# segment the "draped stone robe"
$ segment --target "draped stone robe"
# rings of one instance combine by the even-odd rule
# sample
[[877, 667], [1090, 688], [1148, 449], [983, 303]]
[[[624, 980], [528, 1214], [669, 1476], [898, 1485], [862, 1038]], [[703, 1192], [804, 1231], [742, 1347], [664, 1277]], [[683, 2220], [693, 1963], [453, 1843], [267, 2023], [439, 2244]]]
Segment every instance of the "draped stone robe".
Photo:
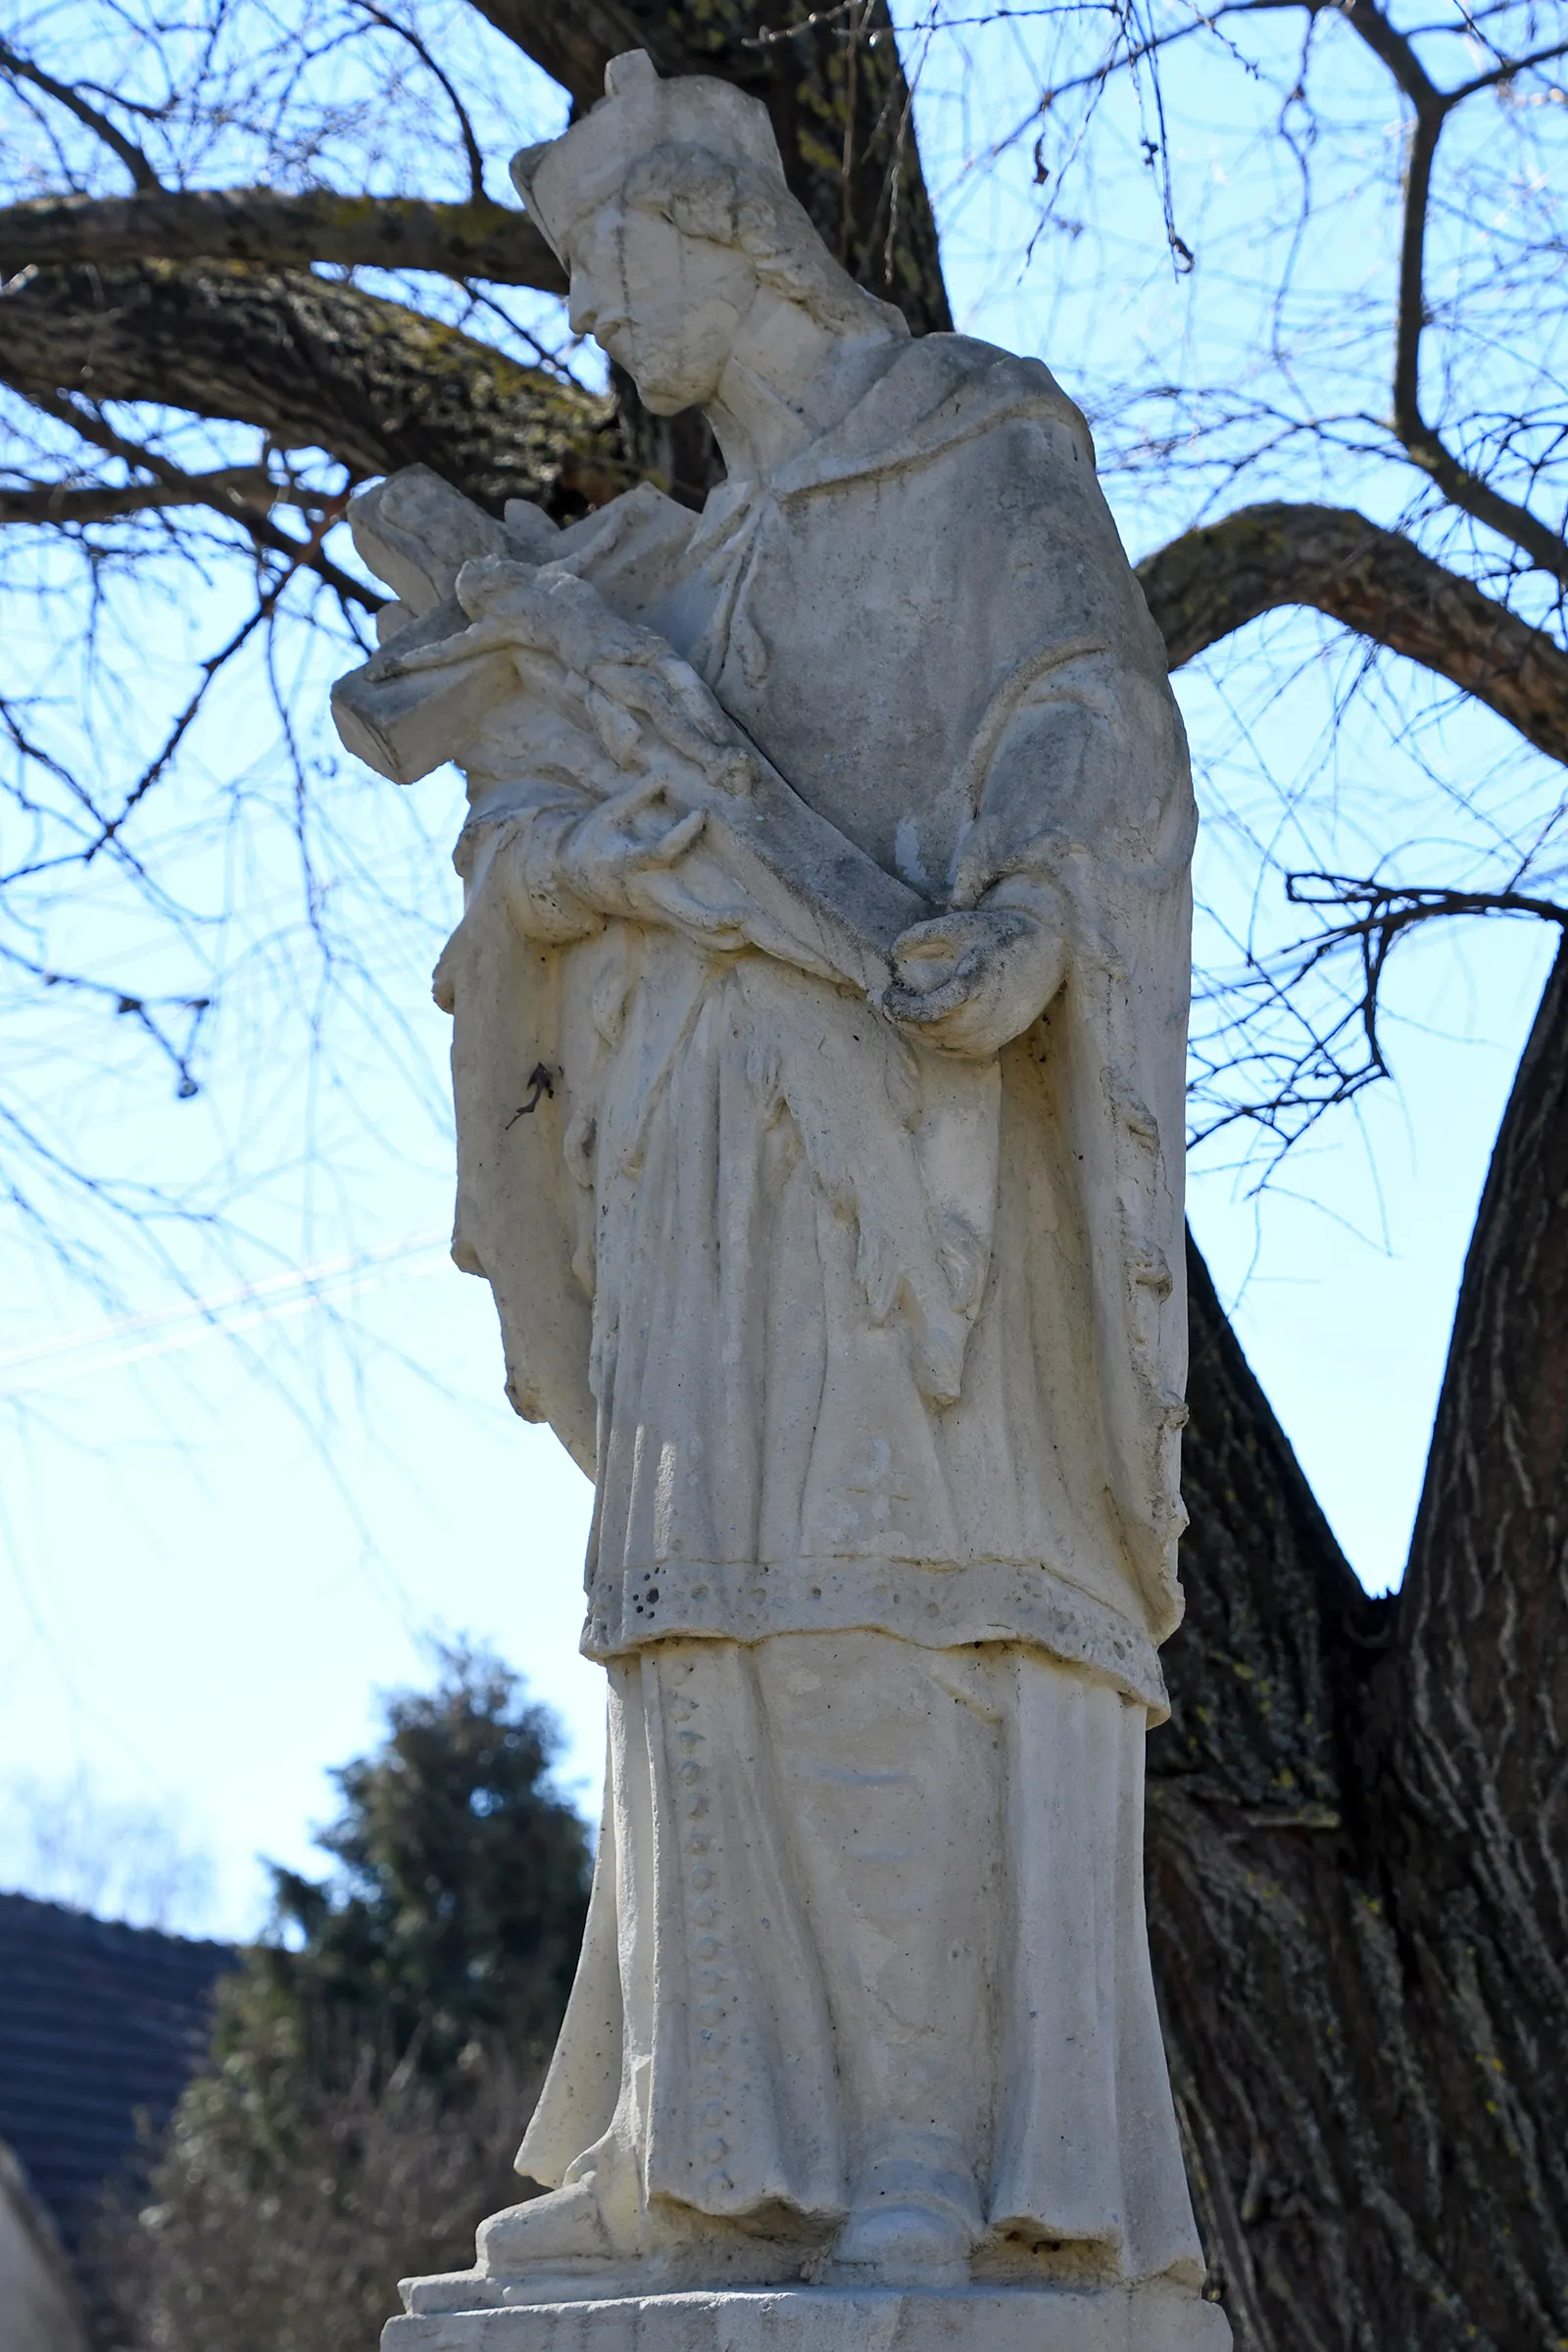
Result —
[[[472, 754], [467, 909], [437, 975], [455, 1025], [460, 1178], [456, 1256], [495, 1288], [516, 1408], [551, 1422], [597, 1482], [583, 1647], [612, 1667], [612, 1773], [593, 1910], [576, 1992], [520, 2166], [552, 2183], [607, 2135], [635, 2140], [643, 2193], [711, 2216], [842, 2213], [855, 2164], [832, 2054], [849, 2021], [804, 1879], [797, 1730], [771, 1660], [813, 1634], [849, 1657], [867, 1634], [904, 1642], [984, 1735], [996, 1917], [985, 1967], [999, 2028], [984, 2057], [987, 2112], [972, 2133], [990, 2228], [1099, 2247], [1111, 2276], [1134, 2277], [1198, 2262], [1147, 1965], [1140, 1882], [1143, 1728], [1165, 1711], [1156, 1647], [1178, 1621], [1176, 1459], [1186, 1341], [1179, 1202], [1193, 810], [1183, 742], [1159, 643], [1097, 486], [1087, 427], [1043, 368], [955, 336], [899, 345], [851, 414], [764, 482], [726, 483], [698, 519], [645, 490], [564, 536], [561, 547], [617, 610], [662, 631], [803, 799], [929, 901], [1028, 906], [1066, 940], [1065, 980], [1035, 1025], [993, 1059], [967, 1060], [911, 1042], [859, 997], [785, 954], [711, 949], [680, 927], [600, 920], [562, 889], [555, 849], [588, 803], [579, 782]], [[529, 883], [521, 928], [501, 903], [493, 855], [508, 836]], [[716, 855], [698, 845], [681, 871], [722, 898]], [[1064, 1923], [1080, 1898], [1098, 1924], [1087, 1944]]]

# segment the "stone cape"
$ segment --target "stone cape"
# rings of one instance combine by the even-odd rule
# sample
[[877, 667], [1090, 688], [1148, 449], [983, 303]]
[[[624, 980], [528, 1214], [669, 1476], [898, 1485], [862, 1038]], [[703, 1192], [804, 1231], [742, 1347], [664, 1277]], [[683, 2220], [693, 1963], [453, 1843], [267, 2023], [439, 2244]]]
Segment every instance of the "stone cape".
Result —
[[[983, 1071], [912, 1048], [861, 1003], [762, 956], [716, 958], [673, 934], [629, 941], [623, 925], [523, 939], [485, 874], [484, 834], [504, 808], [543, 837], [580, 811], [580, 796], [486, 777], [482, 742], [469, 757], [478, 824], [467, 911], [439, 968], [438, 991], [454, 1013], [460, 1157], [457, 1255], [495, 1290], [517, 1408], [550, 1421], [599, 1485], [584, 1648], [606, 1658], [650, 1640], [877, 1625], [917, 1642], [1030, 1640], [1163, 1710], [1155, 1646], [1177, 1619], [1175, 1458], [1185, 1343], [1179, 1183], [1190, 789], [1160, 647], [1102, 505], [1082, 421], [1044, 368], [956, 336], [904, 345], [847, 418], [760, 492], [718, 493], [700, 521], [648, 492], [597, 561], [589, 524], [562, 544], [613, 608], [660, 627], [806, 799], [888, 868], [930, 891], [957, 855], [1045, 904], [1069, 937], [1067, 979], [1045, 1019]], [[873, 1522], [845, 1497], [877, 1488], [876, 1463], [833, 1460], [833, 1378], [882, 1398], [891, 1457], [923, 1466], [909, 1501]], [[769, 1285], [789, 1281], [797, 1352], [802, 1262], [837, 1250], [806, 1368], [765, 1356]], [[749, 1164], [724, 1195], [724, 1115], [744, 1096], [743, 1152], [781, 1125], [807, 1175]], [[748, 1278], [726, 1295], [685, 1243], [717, 1230]], [[604, 1281], [655, 1267], [663, 1290], [607, 1302]], [[746, 1412], [722, 1410], [739, 1364], [757, 1384]], [[553, 1082], [527, 1120], [514, 1116], [536, 1069]]]

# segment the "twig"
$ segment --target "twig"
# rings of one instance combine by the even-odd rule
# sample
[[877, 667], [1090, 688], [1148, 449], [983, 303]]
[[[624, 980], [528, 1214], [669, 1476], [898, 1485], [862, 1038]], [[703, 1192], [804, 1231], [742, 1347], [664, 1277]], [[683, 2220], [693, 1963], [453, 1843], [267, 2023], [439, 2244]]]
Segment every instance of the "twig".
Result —
[[122, 134], [115, 124], [72, 88], [61, 83], [0, 40], [0, 67], [21, 80], [27, 81], [68, 110], [108, 146], [128, 171], [137, 189], [148, 193], [160, 191], [162, 184], [145, 152]]
[[332, 502], [314, 526], [308, 543], [295, 549], [293, 560], [259, 600], [256, 609], [224, 646], [201, 664], [201, 679], [159, 752], [127, 795], [118, 815], [105, 822], [98, 837], [80, 853], [80, 862], [87, 865], [114, 841], [136, 808], [165, 773], [195, 717], [214, 677], [271, 613], [296, 572], [310, 566], [324, 534], [342, 516], [349, 495], [345, 492]]
[[183, 482], [135, 483], [119, 486], [84, 486], [51, 482], [0, 487], [0, 524], [83, 525], [156, 510], [188, 505], [207, 505], [230, 513], [246, 508], [267, 510], [277, 498], [298, 495], [277, 490], [263, 466], [231, 467], [185, 477]]

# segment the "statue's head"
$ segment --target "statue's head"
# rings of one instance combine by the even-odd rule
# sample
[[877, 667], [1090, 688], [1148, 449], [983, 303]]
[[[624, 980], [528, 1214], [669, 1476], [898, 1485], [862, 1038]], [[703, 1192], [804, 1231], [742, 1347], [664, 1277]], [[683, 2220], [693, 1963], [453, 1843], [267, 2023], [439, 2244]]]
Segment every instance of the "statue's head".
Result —
[[901, 315], [860, 289], [830, 256], [788, 187], [766, 109], [728, 84], [701, 76], [661, 79], [646, 52], [617, 57], [606, 71], [606, 96], [561, 138], [518, 153], [511, 172], [525, 206], [568, 272], [572, 327], [594, 337], [632, 375], [648, 408], [665, 416], [711, 401], [760, 288], [798, 306], [828, 332], [846, 337], [906, 332]]

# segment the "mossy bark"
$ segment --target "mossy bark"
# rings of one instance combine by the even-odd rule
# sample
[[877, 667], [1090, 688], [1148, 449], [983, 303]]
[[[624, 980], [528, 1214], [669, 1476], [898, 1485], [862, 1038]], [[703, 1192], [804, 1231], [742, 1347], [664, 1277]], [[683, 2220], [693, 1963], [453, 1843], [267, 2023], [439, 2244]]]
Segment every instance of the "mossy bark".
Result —
[[225, 261], [305, 269], [314, 264], [424, 271], [564, 293], [564, 271], [538, 230], [521, 211], [478, 197], [463, 203], [345, 194], [322, 188], [290, 195], [265, 186], [216, 190], [173, 190], [116, 197], [51, 196], [0, 209], [0, 279], [26, 269], [82, 263], [103, 267], [144, 261]]
[[82, 265], [26, 271], [0, 296], [0, 375], [20, 392], [74, 393], [98, 401], [148, 401], [257, 425], [286, 447], [319, 447], [361, 476], [424, 462], [493, 508], [510, 496], [539, 496], [562, 514], [602, 503], [632, 478], [612, 405], [514, 362], [459, 330], [400, 305], [310, 273], [237, 264], [148, 262], [94, 268]]

